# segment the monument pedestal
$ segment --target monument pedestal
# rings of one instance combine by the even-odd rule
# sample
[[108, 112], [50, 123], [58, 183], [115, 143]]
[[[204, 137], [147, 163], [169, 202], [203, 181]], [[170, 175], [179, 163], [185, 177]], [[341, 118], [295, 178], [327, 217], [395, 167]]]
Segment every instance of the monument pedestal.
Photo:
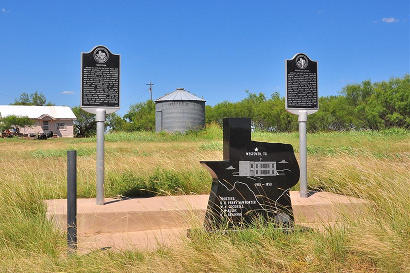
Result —
[[[95, 199], [78, 199], [78, 211], [77, 218], [79, 251], [87, 251], [109, 247], [116, 249], [154, 249], [160, 245], [172, 245], [180, 242], [187, 234], [187, 229], [201, 227], [205, 217], [209, 195], [185, 195], [183, 196], [168, 196], [119, 200], [107, 198], [104, 206], [96, 205]], [[344, 216], [354, 217], [355, 213], [359, 212], [369, 203], [365, 200], [326, 192], [318, 192], [307, 198], [301, 198], [298, 191], [291, 191], [290, 194], [295, 222], [294, 224], [321, 229], [327, 226], [344, 222]], [[67, 217], [67, 199], [57, 199], [55, 200], [46, 200], [47, 210], [47, 217], [53, 221], [59, 229], [65, 230]]]
[[313, 228], [321, 230], [329, 226], [332, 226], [338, 223], [342, 223], [349, 218], [354, 218], [356, 214], [360, 213], [368, 203], [368, 201], [361, 199], [333, 193], [329, 192], [316, 192], [306, 198], [301, 197], [299, 191], [291, 191], [290, 194], [295, 221], [295, 225], [299, 225]]

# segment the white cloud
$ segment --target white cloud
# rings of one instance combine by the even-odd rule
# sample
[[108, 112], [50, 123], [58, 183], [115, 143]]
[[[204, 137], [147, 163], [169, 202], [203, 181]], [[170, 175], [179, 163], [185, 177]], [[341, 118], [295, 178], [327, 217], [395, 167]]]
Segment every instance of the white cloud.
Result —
[[385, 17], [387, 18], [382, 18], [382, 22], [387, 23], [395, 23], [399, 21], [399, 20], [393, 17]]
[[67, 95], [71, 95], [75, 93], [74, 91], [63, 91], [61, 92], [60, 93], [60, 94]]

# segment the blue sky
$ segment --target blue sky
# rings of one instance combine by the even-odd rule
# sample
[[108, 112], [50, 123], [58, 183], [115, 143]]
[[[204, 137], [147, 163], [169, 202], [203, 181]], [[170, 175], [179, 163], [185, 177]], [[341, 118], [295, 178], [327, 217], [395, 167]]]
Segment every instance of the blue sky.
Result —
[[8, 1], [0, 0], [0, 104], [9, 104], [21, 93], [39, 91], [55, 104], [75, 106], [80, 104], [81, 52], [87, 52], [97, 45], [105, 45], [114, 53], [121, 54], [121, 116], [128, 110], [129, 105], [150, 99], [146, 83], [154, 82], [154, 99], [179, 87], [183, 87], [206, 99], [208, 104], [213, 105], [224, 100], [237, 101], [246, 96], [245, 90], [270, 94], [277, 91], [284, 96], [284, 62], [298, 52], [307, 53], [310, 58], [319, 62], [319, 95], [324, 96], [337, 94], [344, 85], [369, 79], [373, 81], [387, 80], [394, 76], [402, 76], [410, 70], [410, 7], [409, 1], [294, 1], [212, 1], [37, 1]]

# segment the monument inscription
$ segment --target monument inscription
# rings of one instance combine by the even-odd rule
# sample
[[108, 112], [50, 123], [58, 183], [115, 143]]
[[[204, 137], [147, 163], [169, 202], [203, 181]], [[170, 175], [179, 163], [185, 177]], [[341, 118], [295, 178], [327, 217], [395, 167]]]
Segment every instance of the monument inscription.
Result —
[[230, 228], [249, 225], [255, 218], [262, 218], [288, 226], [293, 224], [293, 216], [289, 191], [299, 180], [299, 167], [290, 144], [259, 142], [251, 141], [251, 123], [249, 118], [225, 118], [223, 122], [223, 161], [200, 161], [204, 166], [208, 168], [213, 178], [211, 193], [209, 198], [205, 221], [205, 228], [210, 229], [224, 227]]
[[82, 95], [81, 106], [85, 108], [91, 107], [92, 108], [119, 108], [120, 100], [120, 56], [113, 54], [105, 46], [98, 46], [88, 53], [82, 53]]
[[293, 59], [286, 61], [286, 109], [318, 109], [318, 97], [317, 74], [317, 62], [311, 60], [304, 54], [296, 54]]

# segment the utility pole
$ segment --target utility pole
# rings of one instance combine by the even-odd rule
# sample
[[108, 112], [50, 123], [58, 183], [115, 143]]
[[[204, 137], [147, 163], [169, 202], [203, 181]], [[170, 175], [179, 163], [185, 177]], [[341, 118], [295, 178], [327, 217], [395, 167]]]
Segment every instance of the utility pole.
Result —
[[149, 86], [150, 98], [152, 102], [152, 87], [154, 84], [150, 81], [151, 82], [147, 84], [145, 84]]

